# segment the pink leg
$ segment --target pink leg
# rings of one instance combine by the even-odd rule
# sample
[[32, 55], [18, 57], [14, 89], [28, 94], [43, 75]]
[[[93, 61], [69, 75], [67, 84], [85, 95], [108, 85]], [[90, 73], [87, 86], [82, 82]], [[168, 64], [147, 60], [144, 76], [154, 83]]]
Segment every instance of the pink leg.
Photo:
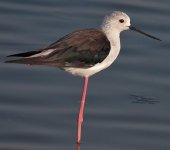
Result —
[[80, 109], [78, 117], [78, 128], [77, 139], [77, 143], [79, 143], [80, 145], [81, 137], [81, 126], [83, 122], [83, 117], [84, 107], [86, 95], [88, 83], [88, 77], [84, 77], [84, 83], [82, 97], [80, 107]]

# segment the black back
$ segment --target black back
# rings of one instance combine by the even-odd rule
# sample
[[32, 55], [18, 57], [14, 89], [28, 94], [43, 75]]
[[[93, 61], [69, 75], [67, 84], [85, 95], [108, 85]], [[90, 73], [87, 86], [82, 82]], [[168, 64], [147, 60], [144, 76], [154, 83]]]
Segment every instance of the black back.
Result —
[[[101, 30], [95, 29], [83, 29], [85, 30], [81, 30], [73, 32], [65, 36], [54, 43], [48, 46], [47, 48], [36, 51], [34, 51], [23, 53], [12, 55], [10, 56], [21, 57], [27, 57], [25, 58], [16, 60], [8, 61], [6, 62], [13, 63], [21, 63], [34, 65], [44, 65], [61, 67], [76, 67], [87, 68], [93, 66], [97, 63], [100, 63], [106, 58], [110, 51], [110, 43], [106, 36]], [[53, 51], [47, 55], [42, 54], [48, 50], [49, 50]]]

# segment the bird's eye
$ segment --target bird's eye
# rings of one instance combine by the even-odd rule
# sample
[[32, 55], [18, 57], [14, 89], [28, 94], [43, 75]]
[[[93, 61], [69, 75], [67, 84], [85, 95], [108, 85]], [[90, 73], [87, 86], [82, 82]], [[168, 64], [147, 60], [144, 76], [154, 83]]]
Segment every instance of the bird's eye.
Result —
[[124, 19], [120, 19], [119, 21], [120, 23], [124, 23]]

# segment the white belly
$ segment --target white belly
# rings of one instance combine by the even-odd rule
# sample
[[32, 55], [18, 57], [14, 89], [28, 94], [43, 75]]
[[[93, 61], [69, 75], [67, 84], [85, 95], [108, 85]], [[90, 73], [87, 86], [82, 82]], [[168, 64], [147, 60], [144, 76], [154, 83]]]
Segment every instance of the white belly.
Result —
[[85, 69], [81, 68], [65, 68], [65, 71], [67, 71], [74, 75], [82, 76], [83, 77], [87, 77], [91, 76], [96, 73], [110, 66], [114, 61], [117, 57], [119, 53], [120, 49], [120, 47], [114, 47], [114, 48], [112, 47], [109, 54], [101, 63], [97, 63], [97, 64], [90, 68]]

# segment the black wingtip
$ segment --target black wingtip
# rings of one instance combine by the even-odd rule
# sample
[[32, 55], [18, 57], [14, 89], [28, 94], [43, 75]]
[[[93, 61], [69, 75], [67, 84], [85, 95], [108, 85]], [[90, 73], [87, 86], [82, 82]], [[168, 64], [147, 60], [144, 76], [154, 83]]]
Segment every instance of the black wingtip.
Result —
[[20, 54], [15, 54], [6, 56], [7, 57], [22, 57], [18, 55]]
[[28, 57], [39, 53], [43, 51], [41, 50], [37, 51], [32, 51], [21, 53], [19, 53], [6, 56], [8, 57]]

